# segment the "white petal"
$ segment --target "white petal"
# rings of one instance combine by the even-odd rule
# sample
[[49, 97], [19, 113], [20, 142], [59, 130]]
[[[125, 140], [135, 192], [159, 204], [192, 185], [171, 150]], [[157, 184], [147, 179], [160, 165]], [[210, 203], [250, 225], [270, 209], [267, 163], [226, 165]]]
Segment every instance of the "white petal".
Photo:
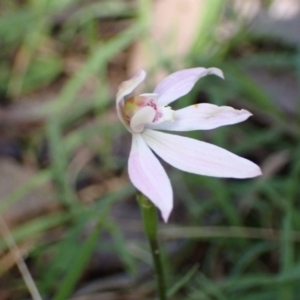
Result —
[[148, 106], [145, 106], [136, 112], [131, 119], [130, 124], [130, 128], [131, 128], [133, 132], [138, 133], [144, 130], [145, 124], [150, 123], [154, 120], [156, 114], [156, 110], [152, 107]]
[[124, 97], [129, 94], [145, 79], [147, 74], [144, 70], [140, 70], [140, 72], [138, 73], [132, 78], [126, 81], [122, 82], [120, 86], [119, 87], [116, 98], [116, 107], [117, 113], [119, 118], [126, 128], [130, 131], [130, 129], [123, 115], [122, 111], [124, 104]]
[[129, 94], [142, 82], [143, 82], [146, 77], [147, 73], [143, 70], [140, 70], [135, 76], [128, 80], [121, 83], [118, 90], [117, 95], [116, 101], [117, 103], [121, 101], [125, 96]]
[[208, 68], [210, 69], [202, 68], [194, 68], [190, 69], [182, 70], [171, 74], [164, 79], [156, 88], [154, 92], [159, 95], [158, 101], [159, 105], [163, 105], [164, 106], [169, 104], [175, 100], [183, 96], [189, 92], [193, 87], [196, 82], [202, 77], [207, 75], [214, 74], [222, 78], [223, 78], [223, 74], [221, 70], [216, 68]]
[[132, 146], [128, 164], [128, 170], [130, 179], [136, 188], [152, 201], [157, 208], [161, 211], [164, 220], [166, 223], [173, 207], [173, 193], [170, 181], [163, 167], [147, 145], [140, 134], [133, 134]]
[[[162, 106], [157, 108], [157, 116], [153, 123], [154, 124], [159, 124], [166, 121], [171, 122], [173, 122], [174, 118], [174, 115], [175, 111], [170, 108], [172, 107], [164, 107]], [[148, 128], [148, 125], [147, 126]]]
[[139, 97], [142, 97], [154, 100], [156, 102], [157, 102], [158, 94], [154, 93], [142, 93], [144, 94], [140, 94]]
[[242, 122], [249, 118], [252, 114], [246, 110], [238, 110], [228, 106], [222, 106], [220, 107], [212, 104], [205, 103], [201, 104], [197, 104], [175, 111], [174, 116], [174, 122], [165, 122], [158, 124], [151, 124], [149, 128], [162, 130], [179, 131], [206, 130], [212, 129], [226, 125], [236, 124], [237, 123]]
[[261, 175], [260, 168], [252, 162], [214, 145], [199, 141], [190, 138], [178, 136], [148, 129], [143, 132], [144, 139], [150, 148], [151, 148], [163, 159], [171, 165], [181, 170], [192, 173], [208, 176], [234, 178], [248, 178]]

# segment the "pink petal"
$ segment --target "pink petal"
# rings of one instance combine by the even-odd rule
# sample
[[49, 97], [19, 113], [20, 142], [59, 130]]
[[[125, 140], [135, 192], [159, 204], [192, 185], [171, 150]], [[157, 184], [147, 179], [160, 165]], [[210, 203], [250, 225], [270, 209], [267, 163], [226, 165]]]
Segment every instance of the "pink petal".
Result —
[[199, 141], [190, 138], [178, 136], [148, 129], [143, 132], [144, 140], [154, 152], [171, 165], [181, 170], [192, 173], [208, 176], [234, 178], [248, 178], [261, 175], [261, 171], [259, 167], [250, 161], [236, 155], [228, 151], [214, 145]]
[[129, 94], [132, 93], [135, 88], [145, 79], [147, 74], [144, 70], [140, 70], [140, 72], [130, 79], [121, 83], [118, 90], [116, 98], [116, 107], [117, 113], [119, 118], [126, 128], [130, 131], [130, 129], [124, 118], [122, 111], [122, 109], [124, 105], [124, 97]]
[[145, 106], [136, 112], [131, 119], [130, 124], [130, 128], [131, 128], [133, 132], [138, 133], [144, 130], [145, 124], [150, 123], [154, 120], [156, 114], [156, 110], [152, 107], [148, 106]]
[[244, 121], [252, 115], [251, 113], [244, 109], [240, 110], [235, 109], [231, 107], [225, 106], [220, 107], [212, 104], [202, 103], [204, 104], [197, 104], [175, 111], [174, 116], [174, 122], [165, 122], [149, 126], [149, 128], [162, 130], [179, 131], [204, 130], [208, 130], [227, 125], [235, 124]]
[[141, 134], [133, 134], [132, 146], [128, 164], [128, 170], [130, 179], [136, 188], [152, 201], [157, 208], [161, 211], [164, 220], [166, 223], [173, 207], [173, 193], [170, 181], [163, 167], [147, 145], [143, 139]]
[[192, 89], [194, 85], [200, 78], [210, 74], [214, 74], [222, 78], [223, 78], [223, 74], [221, 70], [216, 68], [210, 68], [208, 69], [199, 67], [201, 68], [195, 68], [178, 71], [166, 77], [156, 88], [154, 92], [159, 95], [158, 101], [159, 105], [163, 105], [163, 106], [167, 105], [186, 94]]

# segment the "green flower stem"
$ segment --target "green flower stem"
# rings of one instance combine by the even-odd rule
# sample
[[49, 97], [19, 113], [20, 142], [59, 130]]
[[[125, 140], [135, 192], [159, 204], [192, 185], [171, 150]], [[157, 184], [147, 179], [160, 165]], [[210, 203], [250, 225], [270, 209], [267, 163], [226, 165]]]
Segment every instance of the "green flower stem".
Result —
[[142, 194], [138, 194], [137, 198], [141, 209], [144, 227], [145, 232], [147, 236], [150, 246], [153, 260], [156, 273], [157, 282], [159, 295], [159, 300], [166, 300], [166, 292], [164, 272], [163, 269], [157, 236], [157, 225], [158, 223], [157, 210], [153, 204]]

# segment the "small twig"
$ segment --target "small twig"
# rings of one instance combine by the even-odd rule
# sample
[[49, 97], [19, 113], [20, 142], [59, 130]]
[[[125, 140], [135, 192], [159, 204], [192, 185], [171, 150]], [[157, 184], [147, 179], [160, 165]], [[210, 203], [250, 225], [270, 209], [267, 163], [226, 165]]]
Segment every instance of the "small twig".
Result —
[[0, 216], [0, 229], [2, 233], [4, 239], [7, 244], [8, 247], [15, 257], [16, 263], [25, 283], [33, 299], [34, 300], [42, 300], [42, 297], [41, 297], [32, 277], [22, 256], [22, 255], [17, 246], [4, 219]]

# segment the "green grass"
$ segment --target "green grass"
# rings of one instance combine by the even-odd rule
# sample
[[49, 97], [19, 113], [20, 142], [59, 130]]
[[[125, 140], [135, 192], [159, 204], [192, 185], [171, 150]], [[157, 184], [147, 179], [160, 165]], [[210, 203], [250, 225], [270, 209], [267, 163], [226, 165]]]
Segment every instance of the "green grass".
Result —
[[[155, 299], [155, 281], [150, 275], [149, 254], [146, 241], [142, 237], [142, 228], [134, 195], [135, 191], [126, 177], [127, 143], [130, 137], [122, 126], [113, 117], [114, 95], [109, 85], [117, 79], [110, 75], [111, 70], [123, 72], [120, 77], [125, 76], [126, 64], [119, 59], [128, 53], [132, 44], [139, 38], [157, 53], [156, 67], [162, 67], [169, 71], [174, 70], [174, 62], [160, 52], [149, 34], [152, 4], [147, 0], [139, 0], [136, 6], [122, 0], [87, 2], [76, 0], [58, 1], [26, 1], [22, 4], [4, 0], [0, 5], [0, 96], [12, 106], [36, 95], [42, 104], [38, 110], [43, 119], [42, 124], [34, 125], [26, 134], [12, 122], [12, 139], [20, 139], [23, 162], [15, 162], [22, 168], [29, 163], [35, 175], [0, 202], [0, 211], [3, 215], [32, 191], [50, 183], [54, 189], [53, 200], [57, 205], [56, 210], [30, 218], [12, 228], [12, 235], [19, 246], [30, 244], [26, 260], [38, 288], [44, 299], [62, 300], [71, 298], [76, 291], [91, 282], [121, 275], [131, 283], [124, 286], [116, 280], [115, 287], [111, 292], [136, 296], [140, 299]], [[300, 109], [290, 114], [275, 104], [269, 92], [255, 82], [246, 71], [252, 67], [262, 67], [272, 72], [289, 73], [300, 83], [300, 57], [298, 49], [282, 42], [280, 47], [264, 50], [259, 43], [274, 43], [274, 37], [250, 35], [241, 23], [234, 36], [220, 43], [214, 36], [215, 29], [225, 17], [234, 19], [224, 1], [215, 0], [213, 5], [205, 7], [205, 16], [199, 24], [192, 47], [185, 57], [180, 58], [180, 65], [187, 67], [220, 67], [225, 73], [226, 81], [210, 77], [201, 79], [190, 94], [174, 105], [180, 108], [193, 103], [204, 95], [212, 103], [249, 109], [255, 115], [244, 123], [207, 132], [192, 132], [190, 136], [216, 144], [252, 160], [266, 168], [274, 165], [282, 158], [279, 153], [287, 153], [280, 166], [267, 176], [244, 181], [217, 179], [186, 174], [168, 167], [167, 171], [171, 178], [175, 195], [175, 209], [170, 224], [160, 223], [160, 237], [164, 244], [164, 260], [167, 270], [170, 299], [208, 300], [269, 299], [296, 300], [299, 294], [300, 264], [299, 232], [300, 124]], [[0, 264], [2, 287], [14, 299], [23, 299], [28, 296], [25, 284], [14, 268], [5, 271]], [[115, 270], [113, 274], [93, 274], [90, 270], [95, 257], [108, 252], [121, 262], [122, 270]], [[69, 173], [70, 167], [83, 148], [90, 156], [74, 175]], [[123, 205], [131, 210], [133, 215], [117, 219], [114, 209]], [[84, 188], [102, 191], [92, 195], [92, 201], [83, 201]], [[46, 141], [47, 158], [43, 165], [39, 161], [39, 150]], [[106, 20], [117, 26], [115, 33], [105, 32]], [[71, 73], [67, 68], [68, 60], [73, 58], [78, 65]], [[7, 245], [1, 239], [0, 250], [1, 257], [8, 252]], [[55, 90], [51, 100], [43, 102], [43, 96]], [[78, 187], [80, 179], [92, 179], [82, 188]]]

